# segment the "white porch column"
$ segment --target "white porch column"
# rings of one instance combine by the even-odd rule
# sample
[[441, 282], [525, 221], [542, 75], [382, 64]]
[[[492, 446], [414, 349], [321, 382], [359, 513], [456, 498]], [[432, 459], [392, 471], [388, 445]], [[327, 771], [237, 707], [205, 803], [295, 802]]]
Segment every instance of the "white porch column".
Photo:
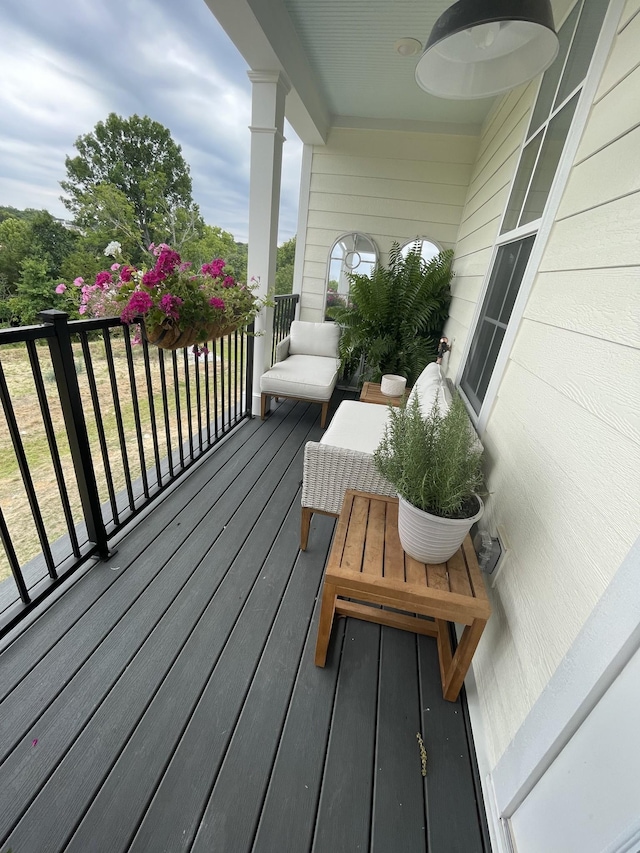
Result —
[[[259, 293], [264, 296], [275, 283], [276, 258], [280, 196], [285, 98], [290, 88], [289, 82], [281, 72], [249, 71], [248, 75], [252, 83], [252, 109], [249, 222], [248, 255], [248, 279], [259, 279]], [[260, 415], [260, 376], [270, 365], [273, 319], [273, 308], [262, 309], [256, 320], [256, 331], [264, 331], [262, 335], [255, 338], [252, 411], [254, 415]]]

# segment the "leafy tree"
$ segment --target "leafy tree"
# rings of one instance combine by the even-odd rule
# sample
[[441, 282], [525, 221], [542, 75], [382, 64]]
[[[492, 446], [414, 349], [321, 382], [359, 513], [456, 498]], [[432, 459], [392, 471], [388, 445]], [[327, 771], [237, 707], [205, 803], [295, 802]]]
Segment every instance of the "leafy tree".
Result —
[[295, 236], [281, 245], [277, 250], [275, 286], [275, 295], [292, 293], [296, 243]]
[[240, 281], [246, 281], [247, 263], [247, 245], [236, 242], [232, 234], [217, 226], [204, 225], [199, 235], [185, 244], [182, 248], [181, 253], [183, 260], [191, 261], [195, 265], [199, 266], [216, 258], [223, 258], [226, 262], [226, 267], [233, 276]]
[[423, 260], [418, 249], [414, 249], [404, 259], [398, 244], [394, 243], [389, 255], [389, 267], [377, 265], [371, 276], [349, 273], [350, 288], [349, 303], [328, 308], [326, 314], [344, 327], [340, 342], [340, 355], [347, 372], [351, 371], [364, 359], [363, 380], [379, 381], [384, 373], [404, 375], [411, 385], [429, 360], [433, 360], [437, 351], [437, 342], [446, 319], [451, 298], [450, 285], [452, 274], [453, 251], [447, 249], [428, 262]]
[[192, 198], [192, 184], [188, 166], [167, 128], [146, 116], [134, 115], [126, 119], [111, 113], [105, 122], [98, 122], [93, 132], [79, 137], [74, 143], [79, 155], [65, 160], [67, 179], [60, 183], [67, 196], [61, 200], [74, 215], [78, 224], [85, 228], [110, 229], [109, 238], [117, 237], [123, 244], [133, 240], [140, 257], [151, 242], [170, 242], [177, 248], [202, 227], [202, 220]]
[[22, 210], [17, 209], [11, 206], [0, 206], [0, 223], [10, 218], [24, 220], [30, 220], [39, 211], [29, 208]]
[[7, 294], [13, 294], [20, 275], [21, 264], [28, 254], [30, 245], [30, 226], [26, 220], [12, 217], [6, 219], [0, 223], [0, 278]]
[[11, 316], [19, 319], [21, 325], [29, 325], [37, 322], [37, 312], [53, 306], [56, 301], [55, 287], [57, 282], [49, 276], [48, 263], [45, 258], [28, 258], [21, 264], [21, 274], [17, 286], [15, 295], [9, 302]]
[[75, 247], [79, 235], [75, 232], [70, 230], [57, 220], [46, 210], [36, 212], [30, 223], [30, 237], [29, 256], [33, 258], [40, 258], [47, 261], [48, 269], [48, 275], [52, 278], [57, 278], [60, 274], [61, 265], [65, 259]]
[[72, 283], [79, 276], [89, 283], [93, 282], [97, 273], [109, 266], [108, 260], [103, 253], [94, 249], [83, 240], [78, 243], [78, 248], [65, 258], [61, 265], [58, 278], [70, 287]]

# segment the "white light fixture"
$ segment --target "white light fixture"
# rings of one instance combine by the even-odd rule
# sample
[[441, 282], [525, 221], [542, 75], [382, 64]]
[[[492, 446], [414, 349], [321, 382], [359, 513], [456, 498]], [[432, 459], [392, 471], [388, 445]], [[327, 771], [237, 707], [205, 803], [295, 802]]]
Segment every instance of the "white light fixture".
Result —
[[416, 81], [421, 88], [433, 95], [451, 99], [470, 99], [495, 96], [532, 79], [551, 65], [558, 52], [558, 40], [555, 32], [550, 0], [459, 0], [438, 18], [429, 37], [425, 50], [416, 67]]
[[406, 37], [397, 40], [394, 44], [394, 48], [398, 54], [403, 57], [410, 57], [416, 55], [422, 51], [423, 45], [419, 40], [411, 37]]

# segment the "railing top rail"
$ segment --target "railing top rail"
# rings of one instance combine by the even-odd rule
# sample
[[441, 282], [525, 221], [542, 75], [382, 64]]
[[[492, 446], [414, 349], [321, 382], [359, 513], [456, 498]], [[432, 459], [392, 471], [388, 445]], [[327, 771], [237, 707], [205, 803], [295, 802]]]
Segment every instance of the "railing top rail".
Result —
[[292, 294], [282, 294], [274, 296], [274, 301], [278, 302], [279, 301], [289, 300], [297, 303], [301, 295], [297, 293]]
[[51, 326], [37, 325], [29, 326], [13, 327], [0, 329], [0, 345], [26, 342], [54, 337], [55, 333]]
[[[51, 338], [55, 336], [55, 332], [50, 323], [36, 325], [4, 328], [0, 328], [0, 345], [18, 343]], [[88, 332], [121, 326], [122, 322], [119, 317], [106, 317], [104, 318], [97, 318], [69, 320], [67, 324], [69, 332]]]

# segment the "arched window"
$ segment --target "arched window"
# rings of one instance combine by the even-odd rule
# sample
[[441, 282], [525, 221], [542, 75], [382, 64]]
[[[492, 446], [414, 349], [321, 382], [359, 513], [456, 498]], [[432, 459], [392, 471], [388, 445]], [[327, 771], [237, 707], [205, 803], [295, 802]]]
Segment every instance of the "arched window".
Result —
[[401, 249], [402, 256], [406, 257], [415, 247], [419, 248], [422, 257], [424, 261], [428, 262], [436, 256], [442, 251], [441, 247], [434, 242], [425, 237], [417, 237], [412, 240], [404, 244]]
[[345, 305], [349, 294], [349, 274], [361, 274], [370, 276], [378, 260], [378, 254], [377, 249], [372, 239], [362, 233], [352, 232], [339, 237], [332, 247], [329, 259], [326, 286], [326, 309], [341, 303]]

